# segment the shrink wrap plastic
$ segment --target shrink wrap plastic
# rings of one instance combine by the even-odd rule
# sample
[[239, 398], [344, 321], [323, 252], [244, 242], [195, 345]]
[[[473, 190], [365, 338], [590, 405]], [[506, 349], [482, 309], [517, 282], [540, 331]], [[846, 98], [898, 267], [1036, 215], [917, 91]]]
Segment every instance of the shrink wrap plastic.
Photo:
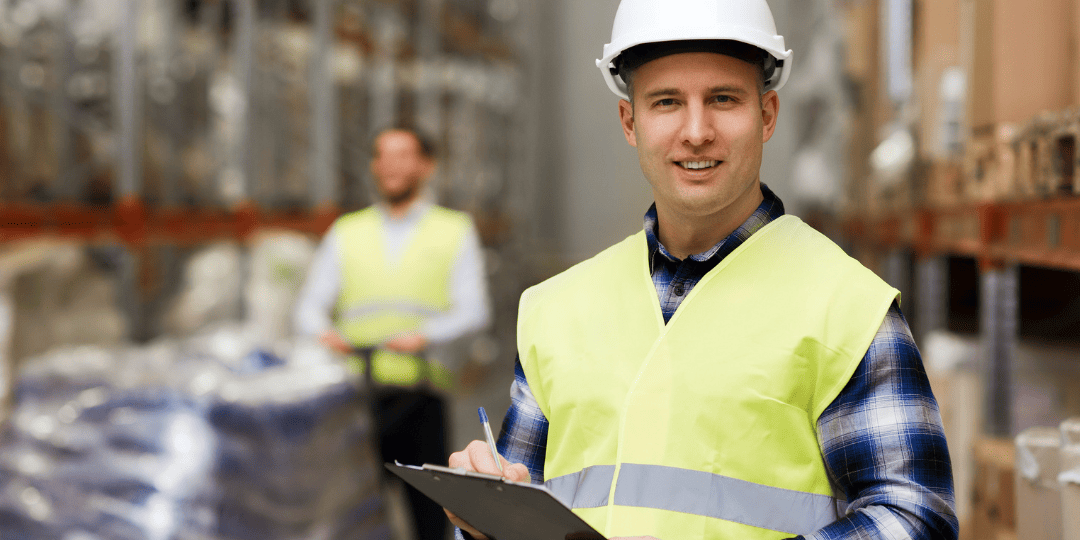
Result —
[[0, 538], [47, 540], [222, 540], [389, 539], [378, 482], [379, 465], [372, 448], [370, 418], [364, 409], [362, 393], [338, 363], [317, 345], [301, 343], [269, 351], [248, 347], [241, 331], [221, 329], [186, 341], [163, 341], [146, 347], [112, 349], [92, 347], [58, 349], [28, 362], [17, 381], [11, 419], [0, 433]]
[[1056, 540], [1062, 537], [1062, 500], [1057, 478], [1061, 468], [1061, 436], [1057, 427], [1037, 426], [1022, 431], [1015, 439], [1016, 457], [1015, 495], [1016, 528], [1018, 537], [1027, 540]]

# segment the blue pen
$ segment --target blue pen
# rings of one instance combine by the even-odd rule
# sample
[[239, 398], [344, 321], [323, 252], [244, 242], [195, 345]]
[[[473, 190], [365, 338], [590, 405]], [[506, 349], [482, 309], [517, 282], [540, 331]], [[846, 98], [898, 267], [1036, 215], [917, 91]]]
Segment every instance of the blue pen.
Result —
[[479, 416], [485, 431], [486, 440], [500, 472], [501, 474], [503, 470], [501, 462], [496, 450], [496, 444], [494, 440], [487, 415], [485, 409], [481, 406], [478, 410]]

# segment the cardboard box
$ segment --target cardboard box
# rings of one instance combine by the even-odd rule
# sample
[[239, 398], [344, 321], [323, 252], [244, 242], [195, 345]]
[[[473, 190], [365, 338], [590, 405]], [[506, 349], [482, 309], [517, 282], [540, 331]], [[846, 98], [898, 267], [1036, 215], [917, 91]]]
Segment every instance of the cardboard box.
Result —
[[916, 94], [920, 102], [922, 115], [918, 137], [921, 142], [920, 155], [923, 159], [943, 159], [948, 152], [942, 140], [942, 127], [948, 114], [941, 99], [942, 74], [950, 68], [961, 65], [961, 0], [923, 0], [915, 4], [914, 21], [914, 40], [913, 63]]
[[1038, 2], [1018, 2], [1014, 0], [964, 0], [962, 22], [971, 52], [967, 61], [969, 97], [968, 110], [969, 127], [977, 129], [1005, 122], [1023, 122], [1042, 110], [1063, 110], [1073, 102], [1075, 74], [1073, 66], [1074, 0], [1042, 0]]
[[1016, 154], [1013, 144], [1017, 130], [1016, 125], [1005, 123], [993, 126], [985, 130], [975, 130], [969, 139], [964, 158], [964, 197], [967, 202], [979, 202], [998, 201], [1011, 198], [1016, 191]]
[[[1080, 467], [1063, 472], [1060, 478], [1061, 482], [1061, 507], [1068, 510], [1062, 512], [1062, 522], [1063, 540], [1080, 540], [1080, 511], [1075, 511], [1080, 508]], [[1080, 451], [1076, 451], [1074, 456], [1080, 460]]]
[[961, 522], [965, 523], [971, 521], [976, 468], [973, 449], [978, 436], [981, 414], [982, 389], [978, 374], [972, 371], [957, 370], [949, 372], [940, 372], [928, 373], [935, 396], [938, 401], [950, 454], [956, 499], [956, 513]]
[[1072, 61], [1068, 63], [1072, 70], [1073, 82], [1073, 90], [1072, 103], [1075, 105], [1080, 105], [1080, 0], [1073, 1], [1072, 21], [1073, 21], [1071, 38], [1072, 54]]
[[975, 472], [972, 506], [972, 528], [973, 538], [980, 540], [1016, 536], [1015, 501], [1014, 481], [1015, 455], [1014, 442], [1009, 439], [996, 439], [984, 438], [977, 441], [974, 448]]
[[1062, 500], [1058, 477], [1061, 471], [1061, 453], [1062, 441], [1059, 428], [1038, 426], [1024, 430], [1015, 438], [1016, 454], [1016, 472], [1015, 476], [1017, 537], [1027, 540], [1060, 540], [1062, 533]]
[[938, 403], [951, 460], [956, 502], [956, 514], [962, 526], [962, 533], [970, 530], [967, 524], [971, 523], [976, 466], [974, 456], [974, 447], [978, 439], [982, 417], [983, 389], [980, 373], [971, 367], [979, 355], [978, 339], [938, 330], [927, 333], [921, 340], [920, 346], [930, 383]]
[[929, 163], [923, 171], [925, 182], [924, 191], [927, 205], [931, 207], [952, 207], [958, 205], [963, 199], [963, 193], [964, 187], [962, 165], [958, 163], [935, 161]]
[[1062, 445], [1060, 456], [1062, 473], [1058, 477], [1061, 494], [1063, 540], [1080, 540], [1080, 494], [1080, 416], [1063, 421], [1060, 426]]

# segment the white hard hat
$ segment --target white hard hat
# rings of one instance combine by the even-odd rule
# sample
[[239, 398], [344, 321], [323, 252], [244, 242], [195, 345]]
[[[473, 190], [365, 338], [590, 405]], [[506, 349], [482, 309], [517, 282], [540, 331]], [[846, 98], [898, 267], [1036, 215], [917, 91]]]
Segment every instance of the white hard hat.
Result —
[[792, 51], [786, 49], [783, 36], [777, 34], [774, 18], [766, 0], [621, 0], [614, 22], [611, 43], [604, 46], [602, 58], [596, 61], [610, 89], [618, 96], [629, 99], [625, 83], [617, 74], [615, 59], [628, 49], [637, 45], [675, 41], [726, 40], [741, 42], [761, 49], [776, 59], [776, 70], [766, 83], [765, 90], [777, 90], [784, 86], [790, 72]]

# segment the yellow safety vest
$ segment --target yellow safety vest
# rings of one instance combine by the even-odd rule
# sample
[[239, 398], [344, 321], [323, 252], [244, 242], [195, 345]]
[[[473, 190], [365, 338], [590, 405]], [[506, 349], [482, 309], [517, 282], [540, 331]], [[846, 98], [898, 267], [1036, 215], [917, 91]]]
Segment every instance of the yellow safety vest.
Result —
[[665, 540], [712, 539], [779, 539], [812, 532], [836, 520], [841, 507], [830, 485], [816, 435], [817, 419], [851, 378], [898, 292], [796, 217], [783, 216], [755, 233], [699, 282], [666, 325], [648, 268], [646, 240], [642, 232], [522, 294], [518, 330], [519, 355], [531, 390], [549, 422], [545, 468], [545, 484], [587, 521], [607, 537], [649, 535]]
[[[332, 227], [338, 240], [342, 285], [335, 316], [337, 329], [345, 339], [358, 347], [376, 346], [403, 332], [418, 330], [426, 319], [450, 308], [450, 275], [462, 242], [471, 226], [471, 219], [464, 213], [433, 206], [421, 219], [397, 263], [388, 261], [381, 213], [372, 207], [340, 217]], [[372, 376], [376, 382], [400, 386], [411, 386], [427, 381], [439, 388], [450, 389], [454, 377], [444, 366], [410, 355], [380, 351], [374, 354]], [[365, 368], [359, 358], [351, 358], [350, 369], [361, 374]]]

